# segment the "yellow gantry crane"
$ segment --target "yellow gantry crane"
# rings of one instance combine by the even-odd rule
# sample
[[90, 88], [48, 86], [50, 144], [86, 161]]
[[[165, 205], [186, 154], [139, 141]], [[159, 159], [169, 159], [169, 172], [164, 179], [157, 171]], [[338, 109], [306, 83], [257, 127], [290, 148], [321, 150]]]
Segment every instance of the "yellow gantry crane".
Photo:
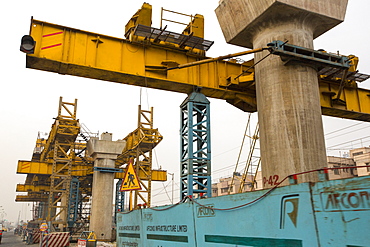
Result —
[[[58, 216], [64, 214], [60, 219], [62, 225], [67, 225], [67, 213], [70, 196], [70, 185], [72, 178], [72, 167], [75, 163], [76, 158], [75, 149], [75, 142], [80, 130], [79, 120], [76, 118], [77, 104], [77, 100], [73, 103], [63, 102], [61, 97], [59, 103], [58, 115], [53, 125], [41, 156], [40, 161], [48, 160], [48, 162], [52, 164], [52, 171], [50, 177], [50, 189], [49, 193], [47, 221], [56, 221]], [[65, 114], [62, 113], [64, 109]]]
[[[62, 228], [78, 228], [88, 224], [89, 207], [77, 209], [81, 211], [76, 217], [76, 205], [70, 201], [76, 199], [76, 192], [80, 196], [79, 200], [89, 204], [92, 190], [93, 168], [92, 158], [85, 153], [86, 143], [89, 138], [82, 133], [79, 121], [76, 117], [77, 105], [77, 100], [71, 103], [65, 101], [60, 97], [57, 117], [47, 138], [42, 138], [39, 133], [31, 161], [18, 161], [17, 174], [27, 174], [25, 183], [17, 185], [16, 192], [27, 192], [27, 195], [16, 195], [16, 202], [36, 202], [34, 219], [46, 220]], [[157, 130], [153, 128], [153, 108], [143, 111], [139, 105], [138, 128], [125, 137], [127, 144], [117, 160], [116, 165], [122, 172], [115, 172], [115, 179], [122, 179], [125, 172], [125, 165], [131, 157], [135, 158], [135, 168], [140, 180], [142, 190], [135, 192], [134, 207], [137, 207], [139, 201], [149, 207], [151, 202], [151, 181], [167, 181], [166, 170], [152, 170], [152, 151], [163, 138]], [[78, 191], [73, 192], [74, 181], [79, 183]], [[83, 136], [82, 140], [77, 139], [78, 135]]]
[[118, 168], [125, 164], [127, 164], [130, 158], [135, 158], [135, 165], [136, 173], [140, 178], [139, 182], [141, 185], [142, 190], [135, 190], [135, 195], [133, 201], [133, 208], [137, 208], [139, 204], [147, 207], [151, 207], [151, 184], [152, 180], [157, 181], [167, 181], [166, 172], [159, 170], [152, 170], [153, 149], [159, 144], [163, 137], [158, 130], [153, 128], [153, 107], [149, 110], [143, 110], [139, 104], [138, 115], [138, 128], [134, 131], [127, 135], [124, 139], [126, 142], [126, 146], [116, 161], [116, 165]]
[[[39, 134], [31, 161], [18, 161], [17, 173], [23, 174], [27, 174], [25, 184], [18, 184], [16, 192], [28, 192], [28, 195], [17, 195], [16, 201], [27, 201], [38, 202], [37, 206], [39, 211], [37, 217], [59, 225], [64, 228], [68, 226], [69, 216], [76, 214], [75, 204], [71, 204], [70, 200], [76, 199], [71, 194], [71, 185], [74, 180], [82, 184], [81, 189], [82, 194], [85, 198], [91, 196], [91, 188], [87, 185], [91, 184], [92, 178], [92, 163], [90, 158], [81, 156], [86, 146], [86, 141], [81, 142], [76, 139], [80, 133], [80, 124], [76, 117], [77, 107], [77, 100], [71, 103], [63, 101], [61, 96], [59, 100], [58, 114], [52, 126], [47, 139], [41, 138]], [[79, 181], [71, 179], [74, 177], [84, 178]]]
[[[257, 112], [254, 71], [254, 59], [239, 64], [233, 57], [262, 51], [263, 48], [212, 58], [207, 58], [204, 53], [212, 46], [213, 42], [204, 39], [204, 19], [202, 15], [191, 16], [191, 20], [182, 33], [175, 33], [162, 28], [151, 27], [151, 5], [144, 3], [127, 24], [125, 30], [125, 39], [122, 39], [32, 19], [30, 33], [22, 38], [21, 50], [27, 53], [26, 67], [30, 68], [47, 71], [126, 84], [153, 88], [189, 94], [193, 92], [195, 88], [201, 88], [201, 93], [208, 97], [222, 99], [242, 110], [248, 112]], [[362, 82], [370, 77], [357, 72], [358, 57], [350, 56], [351, 66], [345, 74], [339, 69], [324, 67], [318, 71], [320, 96], [323, 115], [365, 121], [370, 121], [370, 107], [369, 90], [358, 88], [356, 82]]]

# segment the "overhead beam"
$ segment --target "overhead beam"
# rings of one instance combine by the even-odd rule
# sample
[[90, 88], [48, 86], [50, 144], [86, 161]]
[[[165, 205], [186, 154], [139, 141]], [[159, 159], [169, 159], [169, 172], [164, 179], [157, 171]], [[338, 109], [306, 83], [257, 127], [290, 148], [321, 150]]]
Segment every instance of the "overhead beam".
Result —
[[[52, 173], [52, 165], [53, 164], [44, 162], [28, 161], [19, 160], [18, 162], [17, 169], [17, 173], [20, 174], [32, 174], [51, 175]], [[74, 165], [72, 169], [72, 176], [85, 176], [91, 174], [92, 174], [92, 167], [81, 165]], [[57, 169], [63, 168], [63, 164], [57, 164]]]
[[[241, 64], [234, 61], [217, 60], [181, 69], [167, 70], [183, 64], [187, 64], [203, 60], [208, 58], [199, 54], [173, 46], [150, 42], [137, 42], [62, 26], [32, 19], [30, 34], [36, 42], [34, 54], [27, 54], [26, 67], [30, 68], [82, 77], [133, 85], [189, 94], [194, 91], [194, 87], [202, 87], [201, 92], [208, 97], [222, 99], [244, 111], [251, 112], [257, 111], [256, 94], [254, 84], [254, 60]], [[340, 78], [325, 79], [319, 78], [322, 111], [323, 115], [366, 121], [370, 121], [370, 90], [359, 89], [354, 82], [346, 82], [342, 90]], [[335, 100], [335, 96], [341, 91], [339, 101]]]
[[35, 185], [21, 184], [17, 184], [16, 191], [17, 192], [46, 192], [50, 191], [50, 186], [46, 185]]
[[48, 198], [48, 194], [29, 194], [27, 195], [16, 195], [16, 197], [15, 201], [18, 202], [35, 202], [37, 201], [42, 202], [46, 202]]
[[[43, 162], [25, 161], [19, 160], [17, 167], [17, 174], [32, 174], [51, 175], [52, 171], [52, 164], [47, 163]], [[82, 177], [93, 174], [92, 166], [80, 165], [74, 165], [72, 168], [72, 176]], [[165, 170], [152, 170], [152, 181], [167, 181], [167, 174]], [[123, 172], [115, 172], [115, 179], [124, 179], [125, 169], [121, 169]], [[138, 175], [141, 180], [147, 178], [143, 171], [139, 171]], [[62, 164], [57, 166], [62, 168]]]

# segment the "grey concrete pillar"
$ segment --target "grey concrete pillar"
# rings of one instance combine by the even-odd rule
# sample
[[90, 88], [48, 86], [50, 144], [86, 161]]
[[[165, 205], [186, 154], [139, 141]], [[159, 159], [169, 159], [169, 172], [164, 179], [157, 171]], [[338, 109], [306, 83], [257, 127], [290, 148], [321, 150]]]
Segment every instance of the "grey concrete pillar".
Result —
[[[255, 67], [255, 72], [258, 116], [260, 127], [260, 138], [263, 184], [265, 188], [272, 187], [288, 175], [324, 167], [326, 166], [326, 155], [321, 113], [317, 71], [308, 65], [290, 63], [285, 65], [279, 56], [271, 55]], [[217, 9], [216, 13], [227, 42], [250, 48], [257, 48], [266, 47], [269, 42], [276, 40], [287, 41], [291, 44], [308, 48], [313, 48], [313, 39], [343, 21], [348, 0], [223, 0]], [[318, 181], [315, 173], [298, 176], [299, 182]], [[268, 52], [255, 54], [255, 62], [261, 60]]]
[[67, 218], [68, 205], [67, 204], [67, 196], [70, 196], [65, 193], [63, 193], [62, 196], [60, 203], [61, 208], [64, 209], [60, 214], [58, 219], [64, 223], [58, 225], [58, 227], [60, 230], [61, 231], [65, 231], [64, 227], [68, 225]]
[[87, 144], [88, 153], [93, 157], [94, 161], [93, 188], [92, 186], [92, 202], [89, 231], [94, 231], [98, 240], [105, 241], [111, 241], [112, 239], [113, 205], [114, 185], [114, 172], [109, 172], [109, 168], [115, 168], [115, 161], [126, 145], [126, 141], [112, 141], [112, 133], [103, 133], [100, 140], [97, 138], [91, 138]]

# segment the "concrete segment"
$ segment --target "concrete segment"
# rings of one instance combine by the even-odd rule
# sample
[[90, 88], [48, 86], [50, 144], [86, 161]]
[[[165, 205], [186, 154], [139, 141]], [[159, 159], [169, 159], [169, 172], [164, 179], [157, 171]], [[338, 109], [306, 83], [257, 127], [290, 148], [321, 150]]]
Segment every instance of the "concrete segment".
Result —
[[[94, 171], [93, 177], [92, 198], [92, 202], [90, 222], [90, 231], [94, 231], [98, 240], [107, 241], [112, 241], [113, 199], [114, 173], [106, 172]], [[100, 140], [97, 138], [91, 138], [87, 144], [87, 151], [94, 159], [94, 167], [100, 167], [115, 168], [115, 161], [126, 145], [126, 141], [112, 141], [112, 133], [103, 133]]]
[[222, 0], [215, 11], [225, 38], [228, 43], [249, 48], [260, 48], [253, 45], [253, 37], [263, 30], [268, 29], [271, 23], [277, 26], [290, 21], [294, 21], [295, 18], [299, 17], [304, 25], [312, 26], [313, 34], [314, 39], [339, 24], [344, 20], [348, 0], [258, 0]]
[[[326, 155], [321, 113], [317, 73], [315, 68], [300, 64], [284, 64], [279, 56], [272, 55], [255, 67], [258, 116], [259, 118], [263, 184], [265, 188], [272, 187], [285, 177], [291, 174], [312, 170], [326, 166]], [[313, 39], [335, 26], [343, 20], [348, 0], [223, 0], [215, 11], [226, 39], [228, 43], [239, 45], [250, 48], [260, 48], [275, 40], [287, 41], [291, 44], [313, 49]], [[317, 173], [298, 177], [300, 182], [317, 181]], [[255, 61], [261, 60], [268, 52], [255, 53]]]

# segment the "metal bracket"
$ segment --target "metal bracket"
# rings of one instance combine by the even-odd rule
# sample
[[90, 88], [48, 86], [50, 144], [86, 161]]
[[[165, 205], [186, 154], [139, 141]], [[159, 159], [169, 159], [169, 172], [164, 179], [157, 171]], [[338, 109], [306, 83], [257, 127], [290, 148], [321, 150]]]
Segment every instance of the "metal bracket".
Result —
[[325, 52], [323, 51], [314, 50], [294, 45], [289, 44], [286, 42], [281, 41], [277, 40], [279, 41], [274, 41], [268, 44], [267, 45], [271, 54], [282, 56], [281, 57], [313, 64], [320, 65], [326, 67], [332, 67], [344, 69], [349, 69], [351, 65], [351, 62], [349, 57]]
[[116, 168], [102, 167], [94, 167], [93, 170], [96, 171], [111, 173], [116, 173], [116, 172], [120, 173], [124, 171], [121, 169]]

